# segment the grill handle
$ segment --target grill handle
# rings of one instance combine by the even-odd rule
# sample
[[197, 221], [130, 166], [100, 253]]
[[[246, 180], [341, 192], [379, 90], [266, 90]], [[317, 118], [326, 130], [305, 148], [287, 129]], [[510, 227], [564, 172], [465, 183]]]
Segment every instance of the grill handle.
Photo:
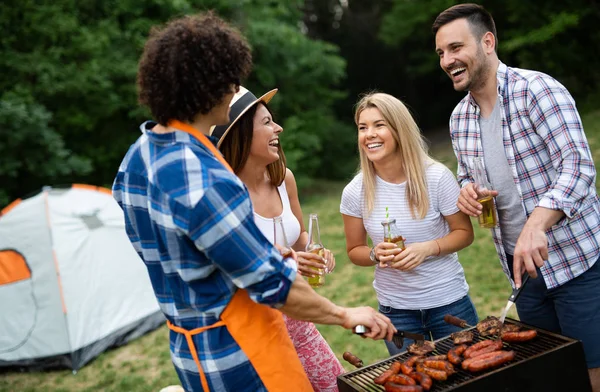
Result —
[[462, 328], [466, 328], [471, 327], [466, 321], [455, 316], [448, 314], [447, 313], [444, 317], [444, 321], [449, 324], [452, 325]]

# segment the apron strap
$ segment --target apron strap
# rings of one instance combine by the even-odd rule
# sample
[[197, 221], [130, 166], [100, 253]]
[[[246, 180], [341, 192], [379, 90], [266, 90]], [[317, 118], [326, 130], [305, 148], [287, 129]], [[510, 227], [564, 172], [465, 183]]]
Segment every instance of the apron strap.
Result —
[[223, 157], [219, 151], [209, 139], [201, 132], [190, 125], [182, 122], [178, 120], [171, 120], [168, 124], [169, 127], [175, 128], [182, 131], [187, 133], [193, 136], [202, 144], [206, 147], [214, 154], [215, 158], [221, 162], [229, 171], [233, 173], [232, 169], [228, 163]]
[[191, 330], [187, 330], [181, 327], [176, 326], [167, 319], [167, 325], [169, 329], [177, 333], [183, 334], [185, 336], [189, 349], [196, 364], [198, 369], [202, 386], [205, 391], [209, 391], [209, 388], [207, 380], [202, 368], [195, 345], [192, 336], [199, 334], [209, 329], [222, 326], [226, 325], [223, 321], [219, 321], [209, 326], [198, 328]]

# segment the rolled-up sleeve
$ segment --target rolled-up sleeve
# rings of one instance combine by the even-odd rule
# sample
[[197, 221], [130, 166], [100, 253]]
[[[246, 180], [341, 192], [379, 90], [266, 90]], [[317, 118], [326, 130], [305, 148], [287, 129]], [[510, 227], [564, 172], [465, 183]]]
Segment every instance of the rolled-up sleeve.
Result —
[[238, 288], [246, 289], [253, 301], [274, 307], [280, 307], [285, 303], [291, 286], [296, 277], [296, 265], [293, 259], [283, 259], [278, 251], [262, 234], [254, 222], [251, 202], [245, 189], [237, 183], [225, 179], [210, 186], [191, 210], [181, 209], [187, 213], [177, 214], [179, 218], [176, 223], [191, 238], [197, 249], [204, 253]]
[[590, 190], [594, 184], [596, 173], [591, 153], [574, 100], [564, 86], [550, 77], [539, 77], [530, 83], [528, 91], [528, 109], [530, 118], [536, 131], [544, 140], [553, 166], [556, 171], [556, 177], [548, 190], [539, 201], [538, 206], [550, 209], [563, 211], [568, 218], [572, 218], [584, 207], [588, 205], [588, 200], [592, 194]]

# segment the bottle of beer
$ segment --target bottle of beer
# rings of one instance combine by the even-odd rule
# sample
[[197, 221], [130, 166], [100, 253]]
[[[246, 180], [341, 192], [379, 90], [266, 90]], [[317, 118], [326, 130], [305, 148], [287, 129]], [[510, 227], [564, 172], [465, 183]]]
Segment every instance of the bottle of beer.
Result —
[[280, 245], [280, 252], [283, 257], [290, 257], [292, 253], [291, 247], [289, 245], [281, 216], [273, 218], [273, 237], [274, 245]]
[[[324, 247], [321, 241], [318, 221], [318, 217], [316, 213], [310, 213], [308, 233], [309, 238], [308, 242], [306, 246], [306, 251], [312, 253], [317, 254], [322, 257], [324, 257]], [[325, 275], [316, 275], [316, 276], [308, 278], [308, 282], [312, 288], [316, 288], [322, 286], [325, 282]], [[318, 273], [324, 270], [321, 270], [315, 267], [311, 267]]]
[[488, 180], [486, 171], [484, 165], [484, 161], [482, 157], [474, 158], [473, 178], [474, 176], [476, 191], [480, 194], [484, 195], [477, 201], [482, 204], [482, 212], [478, 217], [478, 221], [481, 228], [493, 228], [498, 225], [498, 221], [493, 196], [487, 194], [493, 189]]
[[396, 224], [396, 219], [391, 218], [387, 218], [381, 222], [384, 230], [384, 242], [395, 243], [399, 249], [404, 250], [405, 248], [405, 238], [401, 235], [399, 230]]

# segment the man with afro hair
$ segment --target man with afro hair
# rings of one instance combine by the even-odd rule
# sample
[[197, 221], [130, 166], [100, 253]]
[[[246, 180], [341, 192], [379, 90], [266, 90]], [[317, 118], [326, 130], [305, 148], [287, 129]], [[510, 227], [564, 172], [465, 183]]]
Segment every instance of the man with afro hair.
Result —
[[186, 16], [172, 21], [162, 28], [153, 29], [142, 54], [138, 71], [139, 102], [149, 108], [155, 120], [144, 122], [140, 127], [142, 134], [130, 148], [121, 164], [113, 186], [113, 195], [124, 211], [127, 233], [134, 247], [146, 265], [153, 288], [170, 330], [170, 349], [173, 363], [185, 391], [312, 391], [311, 387], [289, 337], [279, 310], [296, 319], [343, 326], [350, 329], [360, 324], [369, 327], [368, 337], [390, 339], [394, 329], [389, 320], [368, 307], [342, 308], [316, 294], [302, 278], [297, 278], [296, 255], [284, 259], [255, 226], [250, 198], [245, 188], [215, 147], [209, 133], [211, 126], [229, 122], [229, 103], [251, 68], [251, 51], [245, 39], [235, 30], [211, 12], [196, 16]]

